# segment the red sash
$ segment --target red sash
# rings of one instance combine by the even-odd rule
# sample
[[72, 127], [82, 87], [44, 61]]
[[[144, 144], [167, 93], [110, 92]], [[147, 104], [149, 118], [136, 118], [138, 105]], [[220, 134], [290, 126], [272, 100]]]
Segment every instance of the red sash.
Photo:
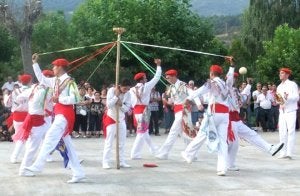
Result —
[[8, 118], [6, 120], [6, 124], [9, 129], [13, 124], [13, 113], [14, 115], [13, 111]]
[[229, 113], [229, 108], [225, 105], [217, 103], [211, 105], [211, 109], [213, 112], [213, 106], [214, 108], [214, 112], [217, 113]]
[[180, 112], [183, 111], [183, 105], [182, 104], [178, 105], [180, 104], [176, 105], [175, 103], [174, 108], [174, 113]]
[[73, 105], [64, 105], [60, 103], [56, 103], [54, 107], [54, 114], [56, 115], [61, 114], [66, 118], [67, 122], [66, 130], [65, 131], [63, 137], [72, 133], [75, 121], [75, 114], [74, 110]]
[[27, 115], [27, 112], [21, 111], [23, 112], [19, 111], [15, 111], [13, 114], [13, 120], [17, 122], [23, 122], [25, 119]]
[[235, 136], [233, 131], [232, 128], [232, 121], [235, 122], [236, 122], [240, 121], [240, 117], [238, 112], [236, 111], [230, 111], [229, 114], [229, 123], [228, 127], [227, 142], [233, 142], [235, 140]]
[[25, 119], [21, 128], [17, 133], [12, 136], [14, 137], [12, 137], [14, 141], [20, 140], [25, 141], [27, 140], [30, 134], [33, 127], [37, 127], [41, 126], [45, 123], [43, 115], [32, 115], [28, 114]]
[[133, 112], [134, 116], [133, 121], [134, 127], [137, 127], [137, 121], [135, 117], [135, 114], [142, 114], [144, 111], [146, 107], [146, 105], [135, 105], [133, 109]]
[[134, 114], [142, 114], [144, 111], [146, 107], [146, 105], [135, 105], [133, 109]]
[[107, 110], [106, 110], [103, 115], [102, 121], [103, 123], [103, 134], [106, 139], [107, 131], [107, 127], [112, 124], [114, 124], [117, 122], [109, 116], [107, 114]]
[[46, 109], [44, 110], [45, 112], [45, 117], [52, 116], [53, 114], [53, 112]]

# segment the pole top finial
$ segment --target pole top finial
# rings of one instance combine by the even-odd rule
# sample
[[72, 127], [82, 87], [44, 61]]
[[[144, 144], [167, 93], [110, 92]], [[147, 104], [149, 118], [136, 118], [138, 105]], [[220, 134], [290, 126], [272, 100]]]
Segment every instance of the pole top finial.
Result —
[[127, 30], [124, 28], [118, 27], [114, 27], [116, 28], [112, 28], [114, 29], [112, 30], [118, 34], [121, 34], [125, 32]]

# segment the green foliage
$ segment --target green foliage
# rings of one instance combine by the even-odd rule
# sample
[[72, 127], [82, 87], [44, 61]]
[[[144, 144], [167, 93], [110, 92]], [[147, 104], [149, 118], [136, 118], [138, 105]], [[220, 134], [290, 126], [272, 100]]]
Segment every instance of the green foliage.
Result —
[[251, 0], [249, 9], [244, 13], [243, 17], [242, 42], [247, 49], [250, 55], [252, 62], [256, 60], [257, 56], [263, 54], [263, 47], [262, 45], [263, 41], [267, 41], [273, 39], [275, 29], [280, 25], [286, 23], [293, 27], [298, 27], [300, 24], [300, 1], [296, 0], [270, 0], [266, 1], [258, 0]]
[[[73, 16], [71, 25], [73, 32], [76, 32], [75, 39], [77, 45], [85, 45], [116, 40], [116, 37], [112, 31], [112, 27], [124, 27], [128, 30], [122, 36], [122, 40], [138, 42], [175, 47], [208, 52], [215, 52], [219, 54], [227, 54], [222, 44], [215, 42], [211, 26], [207, 21], [202, 19], [191, 11], [189, 1], [175, 0], [88, 0], [77, 9]], [[197, 78], [201, 79], [207, 77], [207, 72], [202, 69], [213, 61], [221, 61], [205, 56], [152, 48], [140, 47], [134, 46], [148, 54], [147, 56], [140, 56], [150, 63], [152, 63], [154, 57], [159, 57], [163, 59], [164, 69], [173, 68], [180, 69], [180, 78]], [[143, 69], [139, 63], [123, 47], [122, 54], [121, 65], [127, 70], [127, 74], [132, 76], [133, 73]], [[101, 68], [109, 69], [105, 72], [109, 76], [107, 81], [113, 82], [114, 78], [114, 59]], [[103, 76], [100, 71], [98, 79]]]
[[1, 84], [6, 80], [7, 76], [13, 76], [15, 79], [17, 75], [22, 69], [22, 64], [19, 58], [15, 57], [19, 55], [17, 43], [9, 34], [3, 26], [0, 26], [0, 71], [1, 69], [0, 76], [0, 84]]
[[278, 70], [282, 67], [290, 67], [293, 71], [293, 78], [298, 81], [300, 81], [300, 61], [299, 57], [300, 53], [300, 41], [299, 43], [300, 35], [300, 29], [291, 28], [287, 24], [280, 26], [276, 29], [275, 34], [273, 40], [264, 42], [263, 45], [266, 54], [259, 56], [257, 63], [257, 69], [259, 77], [262, 81], [278, 81]]

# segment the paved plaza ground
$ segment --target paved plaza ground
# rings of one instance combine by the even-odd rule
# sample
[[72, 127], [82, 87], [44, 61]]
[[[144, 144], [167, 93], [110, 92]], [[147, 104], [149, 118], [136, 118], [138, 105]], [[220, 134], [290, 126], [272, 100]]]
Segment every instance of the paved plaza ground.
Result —
[[[184, 149], [184, 144], [182, 138], [178, 138], [168, 160], [157, 160], [150, 153], [145, 145], [142, 160], [128, 160], [128, 163], [133, 167], [119, 170], [114, 169], [106, 170], [102, 169], [101, 163], [103, 147], [104, 142], [103, 138], [97, 139], [75, 139], [73, 140], [80, 159], [84, 159], [83, 166], [86, 173], [87, 179], [84, 183], [74, 184], [67, 184], [66, 181], [70, 179], [71, 171], [63, 168], [60, 155], [56, 152], [53, 157], [55, 161], [47, 164], [43, 172], [35, 177], [18, 177], [18, 168], [20, 164], [10, 164], [9, 157], [13, 149], [13, 143], [5, 142], [0, 142], [0, 195], [72, 195], [144, 195], [226, 195], [249, 195], [253, 196], [266, 195], [300, 195], [300, 142], [299, 133], [297, 133], [297, 154], [293, 160], [281, 160], [266, 154], [260, 151], [246, 142], [241, 142], [240, 148], [237, 161], [240, 171], [236, 172], [228, 172], [226, 177], [220, 177], [216, 175], [216, 162], [217, 158], [216, 154], [211, 154], [207, 152], [206, 146], [202, 147], [197, 161], [191, 164], [184, 162], [179, 153]], [[260, 133], [266, 140], [272, 143], [278, 143], [278, 132], [273, 133]], [[126, 145], [126, 154], [129, 159], [129, 153], [134, 140], [134, 137], [128, 137]], [[160, 145], [164, 142], [166, 135], [160, 136], [152, 136], [153, 140], [156, 144]], [[144, 168], [143, 163], [157, 163], [159, 167], [153, 168]]]

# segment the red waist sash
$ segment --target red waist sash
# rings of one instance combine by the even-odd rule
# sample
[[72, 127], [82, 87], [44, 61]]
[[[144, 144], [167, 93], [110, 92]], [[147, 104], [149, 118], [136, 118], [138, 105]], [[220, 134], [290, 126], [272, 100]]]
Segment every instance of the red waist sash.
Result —
[[17, 122], [23, 122], [24, 121], [26, 117], [28, 112], [20, 111], [15, 111], [13, 114], [13, 120]]
[[146, 107], [146, 105], [135, 105], [133, 109], [134, 114], [142, 114], [144, 111]]
[[74, 110], [73, 105], [64, 105], [60, 103], [56, 103], [54, 107], [54, 114], [56, 115], [61, 114], [66, 118], [67, 122], [66, 130], [65, 131], [63, 137], [72, 133], [75, 121], [75, 114]]
[[217, 103], [211, 105], [211, 108], [212, 112], [214, 108], [214, 112], [217, 113], [229, 113], [229, 108], [225, 105]]
[[181, 104], [177, 104], [179, 105], [175, 104], [174, 107], [174, 113], [180, 112], [183, 111], [183, 105]]
[[238, 112], [236, 111], [230, 111], [229, 114], [229, 120], [231, 121], [235, 121], [236, 122], [241, 120]]
[[117, 122], [109, 116], [107, 114], [107, 110], [106, 110], [103, 115], [102, 119], [103, 125], [103, 133], [105, 138], [106, 138], [107, 132], [107, 127], [112, 124], [114, 124]]
[[13, 138], [14, 141], [20, 140], [24, 141], [27, 140], [30, 134], [33, 127], [37, 127], [41, 126], [45, 123], [43, 115], [32, 115], [28, 114], [26, 117], [20, 130], [14, 134], [12, 138]]

